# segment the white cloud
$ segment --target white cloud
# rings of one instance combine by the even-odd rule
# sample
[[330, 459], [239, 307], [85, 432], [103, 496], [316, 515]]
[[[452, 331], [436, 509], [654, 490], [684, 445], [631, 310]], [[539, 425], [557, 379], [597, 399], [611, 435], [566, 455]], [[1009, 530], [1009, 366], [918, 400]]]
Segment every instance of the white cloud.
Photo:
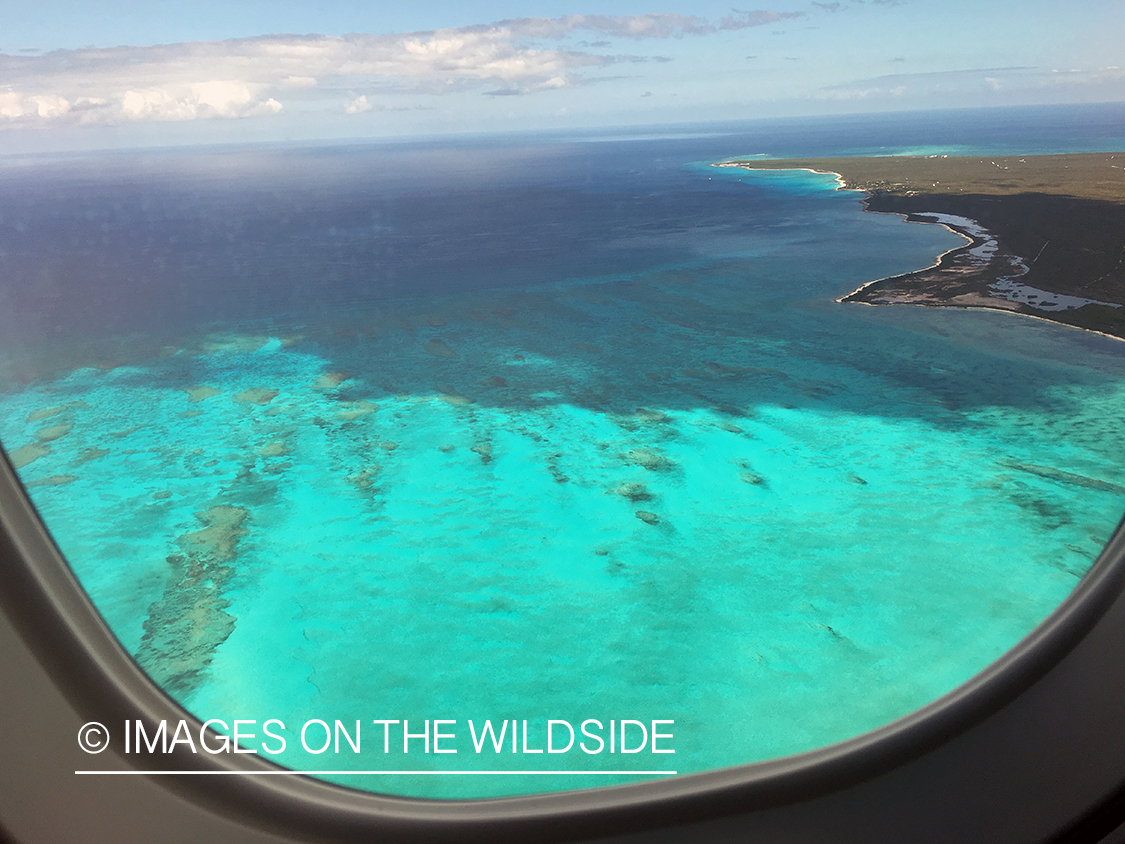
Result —
[[12, 119], [26, 117], [55, 118], [67, 114], [71, 108], [71, 103], [66, 99], [55, 94], [23, 95], [18, 93], [11, 92], [0, 94], [0, 116]]
[[[281, 110], [281, 104], [275, 99], [258, 97], [254, 86], [236, 81], [220, 81], [216, 80], [185, 85], [130, 89], [111, 99], [86, 100], [86, 109], [76, 108], [50, 115], [59, 116], [70, 113], [76, 114], [79, 122], [109, 122], [116, 119], [137, 120], [180, 121], [214, 117], [235, 118], [273, 114]], [[88, 119], [82, 112], [92, 115]]]
[[527, 18], [502, 21], [494, 26], [509, 28], [514, 34], [525, 37], [555, 39], [575, 31], [593, 31], [620, 38], [634, 39], [680, 37], [687, 35], [706, 35], [721, 31], [728, 31], [760, 26], [803, 15], [803, 12], [778, 12], [766, 10], [748, 11], [732, 10], [733, 14], [727, 16], [714, 24], [702, 18], [671, 13], [653, 13], [629, 16], [587, 15], [574, 15], [551, 19], [545, 18]]
[[[589, 81], [587, 71], [626, 61], [645, 61], [646, 57], [603, 54], [564, 49], [536, 42], [562, 39], [572, 32], [587, 31], [627, 40], [677, 38], [761, 26], [802, 14], [797, 12], [736, 11], [716, 22], [675, 14], [646, 14], [630, 16], [575, 15], [558, 18], [522, 18], [484, 25], [393, 35], [300, 36], [278, 35], [220, 41], [102, 49], [61, 50], [39, 55], [0, 55], [0, 125], [58, 121], [97, 123], [243, 118], [277, 113], [285, 100], [301, 88], [304, 102], [320, 94], [330, 102], [340, 88], [375, 87], [390, 93], [410, 91], [434, 94], [478, 88], [484, 93], [524, 94], [568, 87]], [[379, 107], [364, 95], [345, 104], [350, 115]]]
[[345, 113], [351, 115], [357, 114], [369, 111], [373, 108], [372, 104], [368, 102], [366, 95], [361, 95], [345, 104]]
[[[813, 96], [821, 100], [849, 100], [910, 99], [916, 102], [937, 101], [961, 102], [983, 97], [1002, 95], [1018, 102], [1057, 98], [1073, 101], [1109, 101], [1121, 98], [1125, 91], [1125, 74], [1114, 68], [1100, 68], [1096, 70], [1047, 71], [1037, 67], [1003, 67], [890, 75], [853, 81], [822, 88]], [[1064, 89], [1056, 93], [1048, 89]]]

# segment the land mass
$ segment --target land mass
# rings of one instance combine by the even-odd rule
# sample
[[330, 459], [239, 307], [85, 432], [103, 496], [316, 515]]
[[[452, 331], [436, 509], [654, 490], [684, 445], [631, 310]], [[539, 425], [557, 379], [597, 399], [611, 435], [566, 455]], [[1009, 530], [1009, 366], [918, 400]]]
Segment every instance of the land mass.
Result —
[[839, 175], [843, 188], [864, 191], [867, 211], [904, 214], [910, 222], [942, 223], [966, 236], [969, 242], [942, 255], [934, 267], [869, 283], [839, 300], [848, 302], [994, 308], [1022, 313], [1125, 338], [1125, 153], [987, 157], [909, 156], [729, 161], [716, 165], [766, 170], [803, 169]]

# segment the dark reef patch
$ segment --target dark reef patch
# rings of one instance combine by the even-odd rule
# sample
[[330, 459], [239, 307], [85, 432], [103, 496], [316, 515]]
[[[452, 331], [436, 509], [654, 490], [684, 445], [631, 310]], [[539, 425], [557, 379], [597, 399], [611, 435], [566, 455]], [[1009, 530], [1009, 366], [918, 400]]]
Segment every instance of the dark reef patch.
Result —
[[234, 561], [239, 540], [246, 532], [243, 525], [249, 515], [246, 508], [217, 504], [195, 514], [204, 527], [182, 535], [174, 541], [180, 551], [166, 557], [172, 570], [161, 598], [150, 606], [143, 626], [144, 632], [136, 656], [137, 662], [161, 688], [181, 700], [196, 689], [212, 660], [215, 649], [233, 633], [236, 618], [225, 611], [231, 603], [222, 594], [235, 572]]
[[634, 464], [651, 471], [668, 471], [675, 467], [675, 463], [664, 455], [654, 450], [646, 448], [636, 448], [629, 451], [625, 456], [627, 462]]
[[77, 480], [77, 476], [66, 474], [56, 474], [48, 477], [26, 483], [28, 487], [42, 487], [59, 486], [67, 484]]
[[653, 495], [648, 490], [645, 484], [634, 482], [624, 482], [612, 490], [611, 493], [627, 498], [630, 502], [648, 501], [653, 499]]
[[1027, 463], [1012, 459], [1002, 459], [997, 462], [1006, 468], [1016, 470], [1061, 483], [1091, 489], [1119, 494], [1125, 494], [1125, 486], [1084, 476], [1050, 467]]
[[23, 468], [38, 459], [50, 453], [51, 449], [49, 445], [37, 442], [22, 446], [10, 452], [9, 457], [14, 468], [18, 470]]

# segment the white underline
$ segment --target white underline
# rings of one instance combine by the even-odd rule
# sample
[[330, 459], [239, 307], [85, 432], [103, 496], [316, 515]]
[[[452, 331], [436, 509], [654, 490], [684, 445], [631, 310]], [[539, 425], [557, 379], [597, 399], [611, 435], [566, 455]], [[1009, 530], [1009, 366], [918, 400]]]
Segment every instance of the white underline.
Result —
[[133, 770], [75, 770], [75, 775], [233, 775], [246, 776], [269, 775], [477, 775], [619, 775], [660, 776], [677, 775], [676, 771], [663, 770], [657, 771], [641, 771], [631, 770], [609, 771], [602, 770], [588, 771], [535, 770], [475, 771], [390, 770], [357, 771], [341, 770], [297, 771], [289, 770], [245, 771], [159, 770], [155, 771]]

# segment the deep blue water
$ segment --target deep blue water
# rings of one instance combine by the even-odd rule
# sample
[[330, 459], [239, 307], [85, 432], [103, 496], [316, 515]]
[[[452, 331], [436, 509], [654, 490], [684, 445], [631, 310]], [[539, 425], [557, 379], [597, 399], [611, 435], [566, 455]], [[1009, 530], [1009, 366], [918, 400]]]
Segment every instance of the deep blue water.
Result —
[[297, 314], [307, 320], [322, 310], [385, 298], [601, 276], [690, 261], [697, 255], [694, 236], [705, 231], [721, 249], [738, 249], [739, 239], [781, 219], [800, 217], [818, 200], [721, 178], [706, 182], [685, 164], [742, 155], [779, 157], [828, 155], [1032, 153], [1125, 149], [1125, 106], [1115, 105], [908, 114], [679, 127], [643, 134], [634, 131], [303, 147], [284, 146], [162, 151], [0, 159], [0, 274], [0, 327], [8, 342], [110, 334]]

